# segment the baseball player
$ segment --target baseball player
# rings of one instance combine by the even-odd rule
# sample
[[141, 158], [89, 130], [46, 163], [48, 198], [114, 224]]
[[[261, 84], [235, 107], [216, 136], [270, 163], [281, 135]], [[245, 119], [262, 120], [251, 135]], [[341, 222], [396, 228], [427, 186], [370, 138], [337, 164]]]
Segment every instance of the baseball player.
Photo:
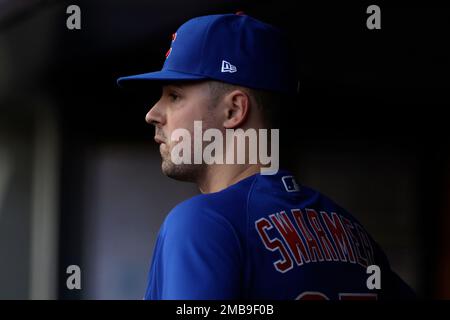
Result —
[[[118, 84], [123, 87], [152, 84], [162, 86], [162, 95], [146, 116], [146, 121], [155, 126], [155, 140], [160, 146], [163, 173], [171, 178], [196, 183], [202, 193], [181, 203], [171, 210], [160, 229], [151, 263], [145, 299], [389, 299], [414, 297], [413, 292], [391, 269], [384, 253], [358, 221], [344, 209], [320, 193], [300, 184], [289, 171], [282, 169], [263, 174], [264, 165], [261, 161], [240, 163], [192, 163], [175, 161], [173, 151], [183, 141], [172, 137], [178, 128], [195, 135], [195, 121], [202, 121], [202, 132], [212, 128], [225, 136], [225, 130], [250, 129], [261, 130], [274, 128], [273, 109], [283, 109], [282, 101], [296, 92], [297, 85], [286, 40], [278, 29], [244, 14], [221, 14], [194, 18], [182, 25], [172, 37], [172, 42], [161, 71], [118, 78]], [[371, 281], [368, 270], [379, 270]], [[198, 151], [192, 146], [184, 155]], [[233, 152], [226, 147], [224, 153]]]

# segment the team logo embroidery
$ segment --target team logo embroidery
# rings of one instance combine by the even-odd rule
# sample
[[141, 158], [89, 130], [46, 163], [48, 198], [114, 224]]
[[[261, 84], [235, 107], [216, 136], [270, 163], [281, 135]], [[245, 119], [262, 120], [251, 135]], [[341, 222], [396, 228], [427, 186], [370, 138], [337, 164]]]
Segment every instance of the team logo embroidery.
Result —
[[177, 37], [177, 33], [173, 33], [172, 35], [172, 39], [171, 46], [169, 49], [166, 53], [165, 58], [167, 59], [170, 55], [172, 51], [172, 47], [173, 43], [176, 39]]
[[223, 60], [222, 63], [221, 72], [223, 73], [227, 72], [232, 73], [237, 72], [237, 70], [236, 66], [232, 65], [230, 62]]
[[282, 181], [287, 192], [292, 192], [299, 191], [299, 186], [295, 180], [293, 176], [283, 176], [282, 179]]

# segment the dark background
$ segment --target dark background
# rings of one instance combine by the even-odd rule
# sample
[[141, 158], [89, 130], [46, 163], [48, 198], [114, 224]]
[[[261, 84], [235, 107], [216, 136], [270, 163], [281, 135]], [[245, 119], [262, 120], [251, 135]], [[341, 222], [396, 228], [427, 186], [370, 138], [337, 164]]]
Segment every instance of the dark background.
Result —
[[[116, 77], [161, 69], [173, 33], [185, 21], [196, 16], [240, 11], [283, 28], [288, 32], [297, 55], [300, 92], [297, 105], [285, 107], [282, 134], [287, 161], [303, 182], [328, 194], [357, 216], [386, 250], [394, 269], [424, 298], [450, 298], [450, 246], [446, 236], [450, 229], [450, 200], [448, 108], [450, 54], [448, 46], [450, 23], [448, 8], [427, 2], [422, 4], [399, 3], [395, 6], [379, 3], [301, 5], [290, 1], [105, 1], [3, 1], [0, 5], [0, 124], [0, 152], [12, 154], [15, 161], [4, 161], [4, 172], [11, 172], [0, 207], [1, 244], [0, 249], [0, 279], [9, 285], [0, 289], [0, 298], [138, 299], [142, 297], [154, 238], [164, 215], [179, 201], [197, 192], [192, 185], [170, 182], [160, 173], [157, 149], [153, 141], [153, 129], [144, 122], [144, 115], [158, 96], [155, 92], [131, 92], [117, 89]], [[73, 292], [66, 289], [66, 266], [78, 264], [83, 271], [83, 290]], [[81, 7], [81, 30], [67, 30], [66, 7], [75, 3]], [[37, 220], [40, 212], [53, 222], [52, 236], [43, 241], [51, 247], [33, 247], [36, 233], [50, 234]], [[368, 4], [378, 4], [381, 9], [381, 30], [369, 30], [366, 26]], [[44, 190], [52, 210], [42, 211], [35, 196]], [[44, 250], [48, 256], [36, 270], [38, 250]], [[39, 283], [40, 274], [45, 274], [50, 284]], [[42, 143], [53, 150], [41, 149]], [[44, 163], [44, 172], [37, 163]]]

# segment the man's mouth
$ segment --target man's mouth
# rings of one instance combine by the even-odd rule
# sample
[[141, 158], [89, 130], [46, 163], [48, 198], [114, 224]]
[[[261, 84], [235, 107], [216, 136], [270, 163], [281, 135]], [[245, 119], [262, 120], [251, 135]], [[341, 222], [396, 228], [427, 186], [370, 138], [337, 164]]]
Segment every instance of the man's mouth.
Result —
[[154, 139], [156, 143], [161, 144], [165, 143], [164, 139], [159, 136], [155, 136]]

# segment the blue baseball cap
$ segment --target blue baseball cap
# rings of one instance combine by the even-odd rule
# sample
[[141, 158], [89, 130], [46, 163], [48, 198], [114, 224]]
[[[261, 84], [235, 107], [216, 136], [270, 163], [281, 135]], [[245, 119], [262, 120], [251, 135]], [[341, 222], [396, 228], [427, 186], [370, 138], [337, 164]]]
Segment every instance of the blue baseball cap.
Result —
[[140, 84], [144, 81], [174, 81], [215, 80], [251, 88], [288, 93], [295, 93], [297, 89], [297, 82], [295, 74], [295, 67], [285, 35], [277, 28], [244, 14], [223, 14], [198, 17], [190, 20], [185, 23], [173, 34], [171, 46], [166, 55], [166, 59], [161, 71], [121, 77], [116, 81], [120, 87], [128, 87]]

